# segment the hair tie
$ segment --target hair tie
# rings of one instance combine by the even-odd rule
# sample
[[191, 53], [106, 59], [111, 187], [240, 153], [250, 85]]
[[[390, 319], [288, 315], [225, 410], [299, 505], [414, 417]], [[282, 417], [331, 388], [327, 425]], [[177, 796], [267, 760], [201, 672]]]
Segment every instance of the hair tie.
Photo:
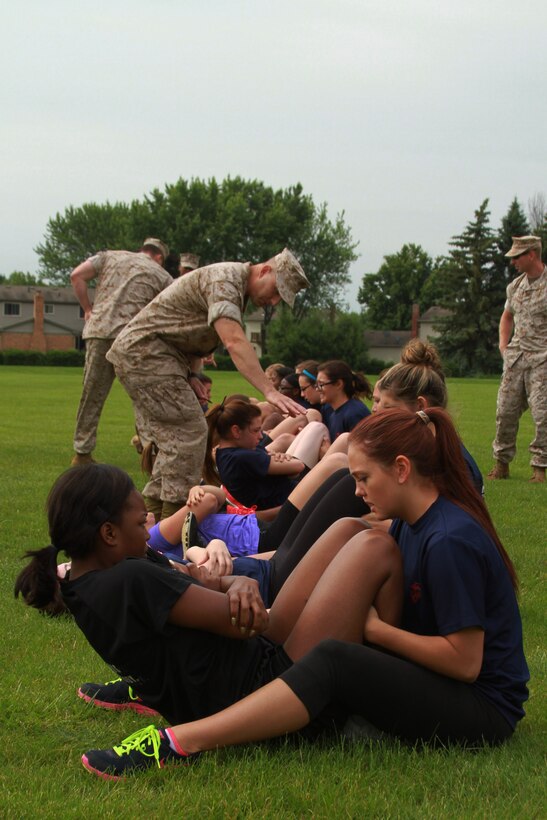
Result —
[[416, 412], [416, 414], [425, 425], [427, 425], [431, 423], [431, 421], [429, 417], [423, 410], [420, 410]]
[[304, 375], [314, 382], [317, 381], [317, 377], [315, 376], [307, 370], [303, 368], [302, 373]]

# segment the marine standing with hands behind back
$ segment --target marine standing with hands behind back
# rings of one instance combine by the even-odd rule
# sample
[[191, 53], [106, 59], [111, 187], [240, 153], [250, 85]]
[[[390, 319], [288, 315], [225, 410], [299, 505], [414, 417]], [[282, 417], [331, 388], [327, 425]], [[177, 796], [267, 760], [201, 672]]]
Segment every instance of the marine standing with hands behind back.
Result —
[[[95, 448], [97, 429], [101, 413], [115, 377], [114, 370], [106, 355], [116, 337], [128, 322], [161, 291], [174, 280], [162, 267], [170, 250], [160, 239], [146, 238], [139, 253], [120, 250], [100, 252], [84, 261], [73, 270], [71, 276], [72, 287], [84, 312], [85, 324], [82, 336], [86, 343], [85, 362], [82, 393], [77, 414], [72, 465], [93, 462], [92, 453]], [[89, 300], [88, 281], [98, 278], [94, 304]]]
[[547, 464], [547, 266], [543, 265], [541, 238], [534, 236], [513, 237], [513, 244], [507, 255], [520, 275], [508, 285], [505, 307], [501, 317], [499, 329], [499, 349], [504, 361], [502, 378], [497, 398], [496, 435], [493, 445], [495, 464], [487, 479], [505, 479], [509, 477], [509, 463], [515, 456], [517, 435], [520, 417], [529, 405], [535, 428], [535, 437], [529, 447], [533, 472], [530, 482], [544, 483]]

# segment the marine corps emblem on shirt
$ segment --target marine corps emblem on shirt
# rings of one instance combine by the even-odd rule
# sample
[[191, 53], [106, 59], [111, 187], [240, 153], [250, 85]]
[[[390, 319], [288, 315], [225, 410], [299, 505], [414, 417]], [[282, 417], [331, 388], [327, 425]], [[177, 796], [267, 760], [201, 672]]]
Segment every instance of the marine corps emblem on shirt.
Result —
[[421, 583], [415, 582], [410, 585], [410, 599], [413, 604], [417, 604], [421, 598], [422, 588]]

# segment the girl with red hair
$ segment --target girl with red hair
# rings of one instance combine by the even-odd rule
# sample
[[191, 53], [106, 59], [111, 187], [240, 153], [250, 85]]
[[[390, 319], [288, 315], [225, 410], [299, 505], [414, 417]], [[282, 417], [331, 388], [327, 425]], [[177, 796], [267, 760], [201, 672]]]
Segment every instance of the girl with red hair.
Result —
[[[367, 608], [363, 626], [364, 644], [327, 639], [297, 660], [275, 680], [216, 715], [159, 731], [151, 725], [111, 749], [89, 751], [82, 761], [91, 772], [114, 779], [150, 766], [189, 761], [194, 753], [223, 746], [248, 742], [294, 732], [312, 723], [341, 720], [358, 714], [378, 730], [410, 742], [480, 744], [498, 744], [510, 737], [524, 713], [522, 706], [527, 697], [528, 668], [523, 654], [521, 621], [516, 598], [517, 579], [513, 565], [501, 543], [483, 501], [471, 481], [456, 432], [447, 413], [438, 407], [414, 413], [396, 408], [370, 416], [354, 429], [349, 440], [349, 461], [357, 493], [381, 519], [394, 519], [389, 532], [399, 548], [390, 551], [386, 572], [403, 571], [403, 595], [400, 622], [385, 622], [374, 607]], [[339, 555], [362, 544], [362, 562], [367, 562], [367, 532], [354, 535]], [[331, 614], [359, 605], [354, 601], [333, 599], [330, 605]]]

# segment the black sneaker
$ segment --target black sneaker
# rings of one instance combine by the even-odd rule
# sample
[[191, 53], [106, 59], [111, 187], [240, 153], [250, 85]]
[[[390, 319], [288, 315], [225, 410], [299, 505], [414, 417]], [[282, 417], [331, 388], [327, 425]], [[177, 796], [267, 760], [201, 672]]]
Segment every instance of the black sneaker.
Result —
[[81, 759], [84, 767], [89, 771], [104, 779], [111, 780], [119, 780], [125, 776], [143, 771], [156, 766], [161, 769], [166, 765], [182, 762], [187, 764], [197, 758], [198, 754], [186, 755], [175, 752], [171, 747], [167, 738], [163, 732], [151, 725], [141, 730], [136, 732], [111, 749], [103, 750], [92, 750], [83, 755]]
[[198, 533], [198, 523], [194, 513], [189, 511], [186, 515], [183, 522], [181, 533], [181, 540], [183, 552], [183, 557], [186, 557], [186, 554], [189, 548], [193, 546], [201, 546], [201, 544]]
[[77, 693], [83, 700], [101, 708], [113, 710], [131, 710], [140, 714], [157, 715], [158, 712], [145, 705], [140, 697], [134, 693], [132, 688], [122, 677], [104, 684], [88, 683], [82, 684]]

